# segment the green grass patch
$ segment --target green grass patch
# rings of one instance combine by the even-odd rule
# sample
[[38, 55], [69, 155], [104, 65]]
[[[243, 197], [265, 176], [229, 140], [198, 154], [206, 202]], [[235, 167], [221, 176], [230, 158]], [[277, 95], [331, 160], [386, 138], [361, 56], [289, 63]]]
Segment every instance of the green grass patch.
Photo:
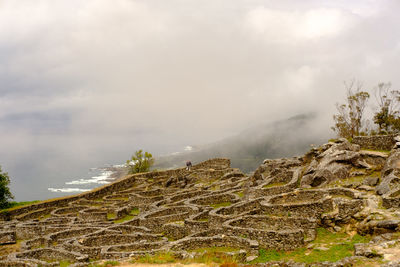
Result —
[[[117, 220], [114, 220], [114, 223], [119, 224], [117, 223], [122, 223], [130, 220], [137, 216], [140, 212], [138, 208], [133, 208], [129, 213], [129, 214], [124, 217]], [[108, 214], [107, 217], [109, 219], [115, 219], [115, 215], [113, 218], [109, 218]]]
[[370, 151], [375, 152], [379, 152], [387, 154], [390, 154], [390, 150], [379, 150], [369, 149], [365, 149], [363, 148], [362, 150]]
[[169, 263], [176, 262], [176, 260], [174, 256], [171, 252], [161, 252], [163, 253], [158, 253], [154, 255], [149, 255], [147, 254], [144, 256], [137, 257], [131, 260], [131, 263], [138, 263], [157, 264], [164, 264]]
[[137, 216], [140, 212], [139, 208], [133, 208], [130, 212], [129, 214], [133, 216]]
[[116, 214], [114, 213], [108, 213], [107, 215], [107, 219], [110, 220], [112, 220], [116, 218]]
[[285, 261], [292, 260], [298, 262], [308, 263], [328, 261], [329, 262], [335, 262], [347, 257], [353, 256], [354, 250], [354, 244], [359, 243], [366, 243], [371, 240], [371, 236], [361, 236], [357, 234], [352, 237], [344, 232], [333, 233], [323, 228], [317, 228], [317, 238], [310, 244], [314, 244], [313, 249], [301, 248], [291, 251], [281, 251], [260, 249], [258, 258], [250, 263], [261, 263], [271, 261]]
[[242, 191], [240, 192], [236, 192], [235, 194], [239, 196], [241, 198], [245, 197], [244, 196], [244, 192]]
[[202, 218], [204, 219], [198, 219], [197, 221], [203, 222], [207, 222], [210, 220], [207, 218]]
[[177, 263], [178, 262], [184, 264], [197, 263], [201, 263], [209, 265], [212, 265], [216, 263], [223, 267], [224, 265], [229, 266], [237, 266], [235, 257], [225, 255], [224, 253], [233, 249], [229, 248], [222, 249], [212, 248], [207, 248], [202, 251], [198, 250], [201, 255], [194, 256], [196, 257], [192, 259], [178, 259], [170, 252], [161, 252], [154, 255], [150, 255], [140, 256], [134, 258], [129, 262], [134, 263], [157, 264]]
[[59, 266], [62, 267], [66, 267], [72, 264], [72, 263], [68, 261], [62, 260], [63, 261], [59, 261]]
[[190, 250], [190, 252], [205, 253], [223, 253], [239, 251], [240, 250], [239, 248], [227, 247], [203, 247], [205, 248], [200, 248], [192, 250]]
[[119, 224], [117, 223], [122, 223], [130, 220], [134, 218], [136, 216], [128, 215], [120, 219], [114, 221], [114, 223]]
[[181, 220], [179, 221], [175, 221], [169, 222], [172, 224], [181, 225], [182, 227], [185, 223], [185, 222]]
[[220, 202], [222, 203], [210, 204], [212, 205], [209, 205], [215, 209], [222, 207], [230, 206], [231, 204], [231, 202]]
[[117, 261], [106, 261], [106, 262], [99, 264], [91, 263], [93, 264], [88, 265], [88, 267], [106, 267], [110, 265], [113, 266], [117, 266], [121, 264]]
[[8, 203], [8, 204], [6, 208], [0, 210], [0, 213], [3, 212], [9, 211], [14, 209], [24, 207], [22, 206], [27, 206], [40, 202], [39, 200], [34, 200], [36, 201], [31, 201], [17, 202], [13, 202], [15, 201]]

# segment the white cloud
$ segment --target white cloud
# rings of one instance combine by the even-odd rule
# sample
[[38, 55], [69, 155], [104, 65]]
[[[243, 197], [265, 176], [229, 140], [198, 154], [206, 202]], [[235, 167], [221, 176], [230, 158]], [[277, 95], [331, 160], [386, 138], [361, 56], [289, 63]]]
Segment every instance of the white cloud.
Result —
[[252, 31], [256, 38], [260, 38], [267, 42], [276, 43], [294, 44], [298, 42], [307, 42], [311, 39], [327, 37], [332, 38], [346, 30], [351, 29], [354, 23], [354, 18], [348, 14], [339, 9], [318, 8], [305, 11], [280, 10], [263, 7], [257, 7], [246, 14], [244, 21], [246, 29]]

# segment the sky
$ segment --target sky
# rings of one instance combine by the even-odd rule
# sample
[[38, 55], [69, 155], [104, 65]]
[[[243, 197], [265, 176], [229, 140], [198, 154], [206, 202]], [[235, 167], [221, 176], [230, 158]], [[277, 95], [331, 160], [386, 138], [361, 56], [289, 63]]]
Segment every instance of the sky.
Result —
[[306, 112], [317, 112], [320, 118], [314, 128], [330, 130], [336, 102], [344, 101], [345, 93], [343, 82], [353, 79], [361, 80], [366, 90], [371, 90], [380, 82], [391, 82], [396, 89], [400, 86], [398, 67], [400, 60], [400, 2], [396, 0], [339, 0], [335, 1], [311, 0], [298, 1], [294, 0], [267, 1], [255, 0], [149, 0], [145, 1], [123, 0], [1, 0], [0, 5], [0, 164], [10, 175], [12, 182], [11, 187], [17, 200], [46, 197], [37, 186], [75, 178], [90, 167], [123, 162], [136, 150], [142, 148], [157, 155], [182, 150], [188, 145], [205, 144], [230, 136], [258, 124], [282, 119]]

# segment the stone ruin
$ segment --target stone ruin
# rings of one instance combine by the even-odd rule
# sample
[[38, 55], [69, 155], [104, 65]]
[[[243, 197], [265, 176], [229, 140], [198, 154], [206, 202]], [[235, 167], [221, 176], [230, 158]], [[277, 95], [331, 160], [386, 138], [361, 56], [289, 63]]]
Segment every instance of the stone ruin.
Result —
[[[73, 266], [87, 266], [90, 262], [104, 260], [121, 260], [137, 256], [169, 251], [179, 258], [193, 257], [198, 248], [226, 246], [236, 248], [236, 252], [228, 252], [247, 262], [257, 257], [260, 249], [292, 250], [306, 245], [316, 238], [316, 228], [322, 227], [337, 231], [344, 228], [361, 234], [386, 235], [397, 231], [400, 223], [400, 149], [396, 146], [389, 155], [381, 152], [360, 150], [359, 146], [342, 139], [312, 149], [302, 157], [267, 160], [249, 177], [238, 169], [231, 168], [229, 159], [214, 159], [195, 165], [188, 171], [183, 168], [174, 170], [152, 172], [127, 176], [113, 183], [82, 194], [48, 201], [0, 213], [0, 247], [19, 242], [19, 249], [0, 256], [0, 266], [59, 266], [60, 261], [68, 261]], [[366, 244], [356, 245], [355, 257], [368, 257], [372, 247], [391, 238]], [[358, 176], [366, 177], [357, 183], [337, 183]]]

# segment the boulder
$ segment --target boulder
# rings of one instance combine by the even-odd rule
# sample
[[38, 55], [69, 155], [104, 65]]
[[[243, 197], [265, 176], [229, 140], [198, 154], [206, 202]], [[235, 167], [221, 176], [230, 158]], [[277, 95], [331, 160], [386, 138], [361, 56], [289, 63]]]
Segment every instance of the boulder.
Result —
[[372, 186], [376, 186], [379, 182], [379, 177], [366, 177], [368, 178], [364, 179], [363, 183], [362, 183], [363, 185]]

